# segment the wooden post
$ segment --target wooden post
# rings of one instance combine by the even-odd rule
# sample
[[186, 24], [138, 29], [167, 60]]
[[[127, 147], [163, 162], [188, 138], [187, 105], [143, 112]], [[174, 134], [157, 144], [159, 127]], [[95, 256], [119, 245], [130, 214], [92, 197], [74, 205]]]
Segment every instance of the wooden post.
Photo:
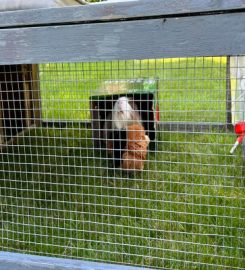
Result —
[[39, 125], [41, 120], [40, 99], [40, 94], [38, 76], [38, 65], [22, 64], [24, 65], [6, 65], [0, 66], [0, 96], [1, 100], [0, 105], [0, 144], [4, 144], [15, 141], [14, 138], [26, 131], [29, 128], [34, 125]]
[[31, 89], [32, 101], [33, 119], [33, 124], [37, 126], [39, 126], [41, 123], [41, 116], [42, 118], [41, 109], [41, 99], [40, 88], [39, 77], [38, 66], [37, 64], [33, 64], [32, 66], [31, 64], [31, 84], [30, 82]]
[[245, 56], [235, 56], [230, 58], [230, 75], [231, 85], [232, 115], [232, 123], [234, 124], [240, 121], [245, 121]]
[[32, 123], [32, 119], [31, 104], [31, 87], [30, 83], [31, 79], [30, 72], [31, 72], [29, 66], [24, 64], [22, 65], [21, 66], [22, 75], [23, 87], [24, 96], [25, 110], [25, 125], [26, 127], [30, 127]]
[[24, 65], [26, 64], [22, 65], [22, 73], [23, 89], [24, 93], [25, 109], [25, 118], [26, 126], [29, 127], [34, 124], [35, 125], [40, 125], [41, 115], [41, 101], [39, 85], [38, 67], [39, 66], [35, 64], [31, 65]]

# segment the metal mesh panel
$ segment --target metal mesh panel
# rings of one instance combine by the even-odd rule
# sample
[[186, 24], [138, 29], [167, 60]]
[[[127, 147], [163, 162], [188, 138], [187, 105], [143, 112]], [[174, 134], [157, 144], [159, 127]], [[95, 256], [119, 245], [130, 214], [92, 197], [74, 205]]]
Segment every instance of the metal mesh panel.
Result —
[[[240, 269], [244, 268], [244, 164], [242, 147], [238, 146], [233, 155], [229, 151], [237, 138], [230, 126], [230, 76], [226, 57], [198, 57], [200, 58], [158, 59], [89, 63], [52, 63], [39, 65], [39, 71], [36, 77], [32, 68], [26, 71], [27, 76], [17, 77], [24, 71], [4, 68], [1, 72], [1, 119], [0, 129], [1, 155], [0, 160], [1, 200], [0, 245], [2, 250], [14, 251], [91, 260], [169, 269]], [[114, 106], [119, 97], [127, 97], [136, 105], [145, 134], [152, 139], [148, 148], [143, 170], [129, 172], [121, 168], [122, 162], [115, 166], [115, 149], [119, 146], [115, 143], [114, 129], [109, 129]], [[110, 136], [104, 137], [104, 131], [109, 131]], [[126, 150], [124, 145], [119, 161]], [[10, 128], [18, 131], [10, 133]], [[117, 141], [122, 142], [120, 135]]]

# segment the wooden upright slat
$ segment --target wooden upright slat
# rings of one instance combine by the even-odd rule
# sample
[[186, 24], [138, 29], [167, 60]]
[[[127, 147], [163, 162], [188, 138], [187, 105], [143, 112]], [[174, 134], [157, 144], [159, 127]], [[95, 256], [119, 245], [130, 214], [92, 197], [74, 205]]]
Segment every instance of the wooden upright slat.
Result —
[[32, 92], [31, 90], [32, 100], [32, 107], [33, 117], [33, 121], [36, 126], [39, 126], [41, 122], [41, 116], [42, 118], [41, 111], [41, 101], [39, 77], [38, 66], [37, 64], [33, 64], [32, 66], [31, 64], [31, 86]]
[[0, 137], [0, 142], [1, 146], [15, 142], [20, 134], [24, 134], [30, 127], [40, 125], [41, 118], [39, 85], [38, 74], [38, 65], [21, 64], [23, 65], [12, 65], [0, 66]]
[[22, 75], [23, 85], [24, 99], [25, 107], [24, 112], [25, 110], [25, 126], [30, 127], [32, 123], [32, 110], [31, 97], [31, 93], [30, 82], [31, 84], [30, 70], [29, 65], [24, 64], [22, 65], [21, 66]]

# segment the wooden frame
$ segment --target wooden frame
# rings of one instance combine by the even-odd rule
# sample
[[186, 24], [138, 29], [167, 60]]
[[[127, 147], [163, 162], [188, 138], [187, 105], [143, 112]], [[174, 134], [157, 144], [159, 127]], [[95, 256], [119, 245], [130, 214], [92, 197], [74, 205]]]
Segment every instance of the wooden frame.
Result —
[[1, 13], [0, 20], [0, 28], [17, 28], [21, 27], [60, 25], [69, 24], [94, 23], [127, 20], [132, 20], [156, 18], [184, 17], [209, 14], [210, 15], [215, 14], [237, 12], [243, 12], [245, 8], [245, 2], [242, 0], [231, 0], [227, 1], [221, 0], [210, 1], [202, 0], [180, 0], [165, 1], [159, 0], [135, 0], [135, 1], [112, 3], [107, 2], [99, 3], [83, 6], [69, 7], [59, 8], [59, 13], [56, 8], [32, 10], [12, 11]]
[[245, 7], [244, 1], [214, 1], [217, 3], [207, 5], [205, 1], [178, 1], [164, 1], [156, 0], [150, 1], [145, 0], [120, 3], [113, 3], [67, 8], [60, 8], [58, 13], [57, 8], [0, 13], [0, 65], [11, 64], [58, 62], [100, 61], [172, 57], [239, 55], [244, 54], [244, 37], [241, 33], [245, 32], [245, 17], [243, 11]]
[[[34, 125], [40, 125], [41, 116], [40, 101], [40, 94], [38, 80], [37, 78], [38, 74], [37, 69], [38, 69], [37, 65], [24, 64], [20, 65], [5, 65], [0, 66], [0, 96], [1, 100], [0, 105], [0, 148], [6, 144], [14, 141], [20, 133], [24, 132]], [[8, 72], [6, 74], [5, 72], [7, 68]]]
[[[245, 54], [245, 2], [241, 0], [221, 1], [223, 0], [209, 1], [183, 0], [181, 1], [144, 0], [122, 3], [108, 3], [77, 7], [55, 9], [46, 9], [8, 12], [0, 14], [0, 65], [11, 65], [56, 62], [106, 61], [117, 60], [174, 57], [240, 55]], [[37, 90], [33, 95], [35, 106], [34, 114], [36, 121], [40, 121], [40, 113], [39, 94]], [[72, 263], [65, 261], [66, 269], [91, 269], [91, 264], [71, 268]], [[24, 258], [14, 254], [14, 264]], [[33, 260], [27, 254], [25, 262]], [[33, 89], [38, 89], [38, 85], [34, 81]], [[0, 140], [2, 135], [2, 127], [0, 122]], [[25, 92], [25, 98], [29, 98], [30, 93]], [[26, 100], [26, 106], [30, 107], [30, 103]], [[47, 258], [48, 262], [53, 262], [52, 258]], [[2, 255], [0, 262], [5, 262]], [[27, 263], [19, 267], [25, 268]], [[33, 74], [37, 75], [36, 68]], [[31, 125], [27, 121], [27, 126]]]
[[0, 252], [0, 265], [4, 267], [3, 269], [10, 269], [21, 270], [25, 269], [32, 270], [53, 270], [57, 269], [64, 270], [152, 270], [149, 268], [126, 266], [118, 265], [106, 263], [93, 262], [76, 260], [71, 259], [57, 258], [51, 258], [44, 256], [31, 255], [6, 252]]
[[[154, 0], [150, 3], [146, 0], [136, 1], [114, 3], [96, 4], [84, 6], [60, 8], [58, 13], [56, 8], [20, 11], [2, 12], [0, 18], [0, 64], [11, 64], [59, 62], [105, 61], [152, 58], [175, 57], [239, 55], [245, 54], [244, 45], [244, 37], [241, 33], [245, 32], [245, 2], [240, 0], [226, 1], [218, 0], [213, 3], [208, 3], [204, 1], [187, 0], [181, 1], [168, 1]], [[231, 122], [229, 94], [229, 78], [227, 84], [227, 128], [232, 128]], [[41, 114], [36, 111], [35, 119], [40, 119]], [[38, 96], [34, 99], [38, 102]], [[36, 107], [41, 107], [36, 103]]]

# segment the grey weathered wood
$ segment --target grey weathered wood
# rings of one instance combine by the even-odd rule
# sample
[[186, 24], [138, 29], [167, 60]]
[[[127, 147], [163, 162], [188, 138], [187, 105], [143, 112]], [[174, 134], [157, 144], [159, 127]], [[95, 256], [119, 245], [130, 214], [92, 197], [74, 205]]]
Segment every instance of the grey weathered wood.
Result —
[[204, 0], [173, 0], [169, 1], [159, 0], [143, 0], [139, 1], [135, 1], [114, 3], [100, 3], [83, 6], [60, 8], [58, 11], [57, 8], [16, 11], [4, 12], [0, 13], [0, 27], [15, 27], [31, 25], [44, 25], [55, 24], [74, 23], [117, 20], [136, 19], [144, 17], [169, 16], [181, 16], [199, 13], [230, 12], [236, 10], [245, 10], [245, 0], [214, 0], [210, 1]]
[[227, 14], [162, 19], [157, 19], [134, 21], [93, 24], [88, 24], [65, 26], [56, 26], [29, 28], [11, 29], [0, 30], [0, 64], [36, 63], [53, 62], [105, 61], [123, 59], [137, 59], [171, 57], [176, 57], [222, 55], [234, 55], [245, 54], [245, 18], [244, 13], [235, 13], [233, 14]]
[[0, 270], [24, 270], [22, 269], [30, 270], [146, 270], [151, 268], [146, 268], [120, 265], [105, 263], [101, 263], [68, 259], [50, 257], [22, 254], [6, 252], [0, 252]]
[[6, 0], [0, 0], [0, 11], [7, 11], [12, 10], [10, 11], [16, 10], [35, 9], [42, 8], [57, 7], [70, 6], [74, 5], [78, 5], [80, 4], [79, 1], [75, 0], [28, 0], [29, 1], [23, 0], [10, 0], [12, 1]]

